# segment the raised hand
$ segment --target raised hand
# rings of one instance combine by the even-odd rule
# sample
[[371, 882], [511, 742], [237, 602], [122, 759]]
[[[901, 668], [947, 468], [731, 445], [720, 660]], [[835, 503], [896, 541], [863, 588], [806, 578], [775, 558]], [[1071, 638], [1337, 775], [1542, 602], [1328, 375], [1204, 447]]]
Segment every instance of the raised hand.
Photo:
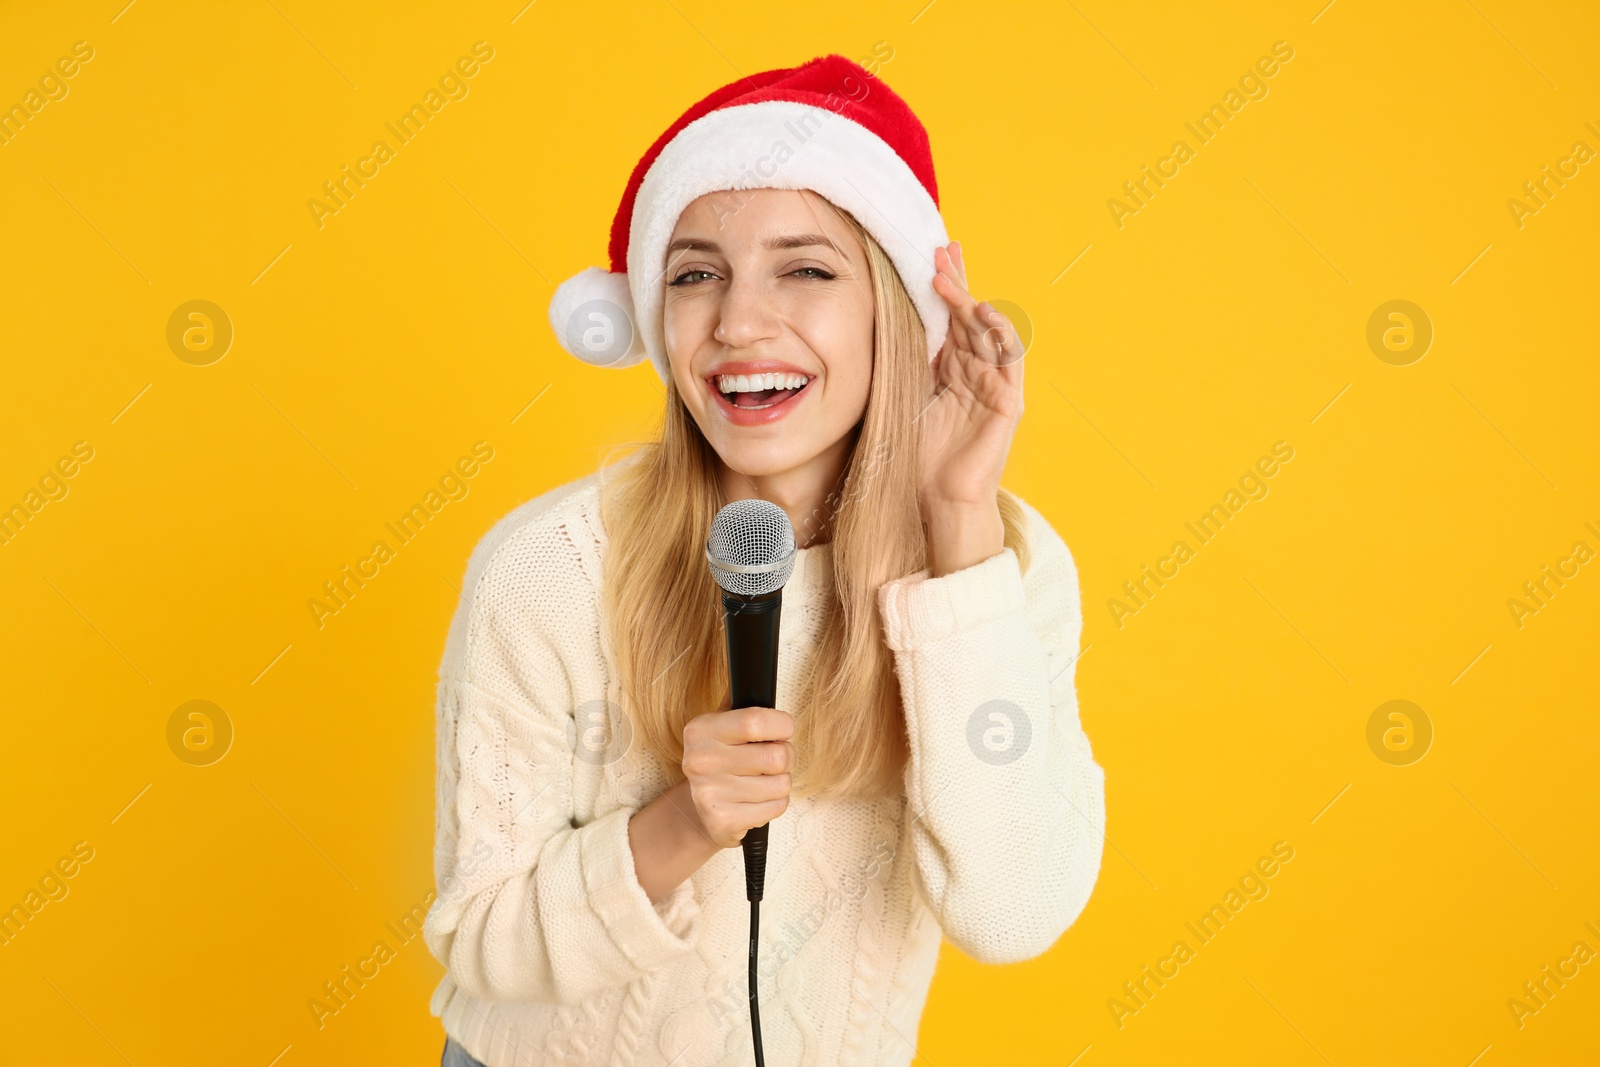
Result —
[[978, 302], [967, 290], [966, 268], [959, 241], [935, 249], [935, 290], [948, 302], [951, 318], [950, 329], [933, 366], [933, 390], [921, 415], [922, 451], [919, 492], [924, 521], [928, 528], [932, 569], [935, 575], [971, 565], [1000, 551], [1003, 534], [996, 496], [1008, 452], [1023, 410], [1021, 341], [1009, 320], [985, 302]]

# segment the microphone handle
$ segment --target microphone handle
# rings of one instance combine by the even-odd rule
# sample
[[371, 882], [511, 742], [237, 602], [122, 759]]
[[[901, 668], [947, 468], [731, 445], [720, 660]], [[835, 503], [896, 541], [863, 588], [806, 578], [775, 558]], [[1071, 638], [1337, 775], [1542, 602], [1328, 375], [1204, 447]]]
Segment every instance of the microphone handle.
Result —
[[[773, 707], [776, 699], [777, 660], [782, 588], [771, 593], [749, 597], [723, 591], [730, 682], [731, 708]], [[762, 900], [770, 823], [747, 830], [741, 845], [744, 854], [748, 901]]]

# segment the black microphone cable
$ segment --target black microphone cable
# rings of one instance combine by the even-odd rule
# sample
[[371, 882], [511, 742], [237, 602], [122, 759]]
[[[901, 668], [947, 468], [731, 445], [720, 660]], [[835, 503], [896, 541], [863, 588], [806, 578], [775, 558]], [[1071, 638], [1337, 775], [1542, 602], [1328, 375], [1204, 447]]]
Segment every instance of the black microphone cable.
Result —
[[748, 956], [748, 998], [756, 1067], [764, 1067], [764, 1057], [760, 1024], [757, 986], [758, 968], [758, 937], [760, 904], [763, 893], [769, 824], [748, 830], [742, 842], [746, 870], [747, 898], [750, 903], [750, 932]]

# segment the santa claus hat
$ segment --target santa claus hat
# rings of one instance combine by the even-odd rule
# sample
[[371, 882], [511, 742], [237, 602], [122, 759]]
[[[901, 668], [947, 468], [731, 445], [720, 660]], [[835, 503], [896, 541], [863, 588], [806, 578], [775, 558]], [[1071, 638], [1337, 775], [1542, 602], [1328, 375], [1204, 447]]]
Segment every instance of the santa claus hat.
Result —
[[851, 213], [878, 242], [893, 263], [924, 324], [930, 362], [942, 345], [949, 325], [948, 307], [933, 287], [935, 247], [947, 244], [927, 132], [908, 105], [875, 76], [842, 55], [830, 54], [794, 67], [757, 73], [719, 88], [692, 106], [659, 137], [634, 168], [610, 230], [610, 270], [590, 266], [558, 286], [549, 308], [550, 323], [565, 350], [596, 366], [628, 367], [648, 356], [664, 382], [671, 377], [661, 323], [666, 246], [683, 210], [698, 197], [713, 191], [761, 188], [810, 189]]

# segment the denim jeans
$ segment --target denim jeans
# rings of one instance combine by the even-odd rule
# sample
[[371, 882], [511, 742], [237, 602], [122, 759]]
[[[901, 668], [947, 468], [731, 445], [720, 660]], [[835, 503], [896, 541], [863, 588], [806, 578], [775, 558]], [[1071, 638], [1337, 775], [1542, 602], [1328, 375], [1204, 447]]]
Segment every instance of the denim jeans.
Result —
[[447, 1040], [441, 1057], [441, 1067], [486, 1067], [482, 1063], [474, 1058], [459, 1044], [447, 1035]]

